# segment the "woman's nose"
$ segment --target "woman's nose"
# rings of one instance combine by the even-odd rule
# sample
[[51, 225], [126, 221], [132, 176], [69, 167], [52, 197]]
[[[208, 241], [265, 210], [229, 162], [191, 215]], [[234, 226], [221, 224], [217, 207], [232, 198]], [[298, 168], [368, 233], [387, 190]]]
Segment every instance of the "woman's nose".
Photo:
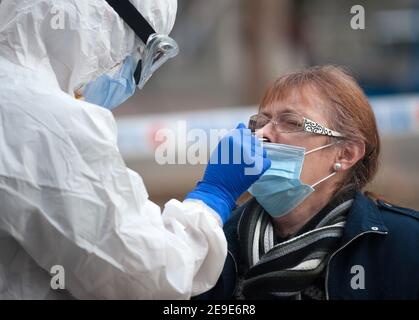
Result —
[[276, 139], [274, 129], [271, 123], [269, 123], [260, 129], [256, 131], [256, 135], [261, 138], [263, 138], [268, 141], [265, 142], [277, 142], [275, 141]]
[[290, 144], [289, 138], [286, 134], [278, 132], [278, 131], [273, 123], [271, 122], [267, 124], [262, 128], [256, 132], [256, 133], [258, 137], [262, 137], [265, 139], [264, 142], [268, 142], [282, 144]]

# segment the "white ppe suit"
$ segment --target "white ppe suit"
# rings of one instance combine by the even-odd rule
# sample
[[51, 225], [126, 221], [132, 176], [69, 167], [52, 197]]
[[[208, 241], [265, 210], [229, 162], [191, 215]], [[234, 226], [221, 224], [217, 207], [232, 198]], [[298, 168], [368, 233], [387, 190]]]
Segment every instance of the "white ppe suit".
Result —
[[[209, 289], [215, 284], [223, 266], [227, 248], [226, 241], [216, 213], [200, 201], [168, 201], [162, 214], [157, 205], [150, 201], [140, 176], [126, 167], [117, 147], [117, 129], [111, 112], [101, 107], [74, 98], [74, 91], [119, 64], [142, 43], [109, 5], [103, 0], [1, 0], [0, 5], [0, 299], [47, 299], [64, 298], [93, 299], [185, 299]], [[169, 34], [174, 23], [177, 5], [175, 0], [131, 0], [158, 33]], [[65, 290], [52, 290], [50, 270], [55, 266], [63, 266], [65, 273]]]

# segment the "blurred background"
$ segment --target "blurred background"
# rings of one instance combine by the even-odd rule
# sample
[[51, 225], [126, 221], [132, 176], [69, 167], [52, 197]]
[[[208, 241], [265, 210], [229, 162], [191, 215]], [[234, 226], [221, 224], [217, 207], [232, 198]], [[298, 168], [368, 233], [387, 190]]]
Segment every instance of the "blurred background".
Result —
[[[335, 64], [344, 66], [352, 72], [367, 93], [374, 108], [382, 138], [383, 146], [380, 172], [368, 189], [384, 196], [388, 201], [419, 209], [419, 0], [403, 0], [335, 1], [329, 0], [178, 0], [178, 16], [172, 35], [181, 48], [180, 54], [157, 71], [143, 90], [115, 111], [118, 122], [120, 147], [128, 166], [141, 174], [148, 188], [151, 199], [162, 205], [171, 198], [182, 199], [201, 177], [204, 165], [158, 165], [154, 158], [154, 151], [158, 144], [154, 134], [161, 128], [176, 126], [177, 120], [186, 121], [188, 128], [231, 128], [240, 121], [246, 123], [249, 115], [255, 112], [264, 91], [271, 82], [284, 73], [319, 64]], [[353, 30], [350, 23], [353, 16], [350, 11], [353, 5], [362, 5], [365, 10], [365, 30]]]

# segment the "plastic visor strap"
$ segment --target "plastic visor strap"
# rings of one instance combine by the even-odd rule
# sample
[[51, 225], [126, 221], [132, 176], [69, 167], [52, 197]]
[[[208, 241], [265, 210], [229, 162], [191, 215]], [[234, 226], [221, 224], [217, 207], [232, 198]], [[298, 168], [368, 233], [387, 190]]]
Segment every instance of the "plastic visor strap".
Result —
[[157, 33], [154, 29], [143, 16], [129, 0], [106, 0], [109, 5], [113, 8], [124, 21], [135, 33], [143, 42], [145, 45], [151, 35]]

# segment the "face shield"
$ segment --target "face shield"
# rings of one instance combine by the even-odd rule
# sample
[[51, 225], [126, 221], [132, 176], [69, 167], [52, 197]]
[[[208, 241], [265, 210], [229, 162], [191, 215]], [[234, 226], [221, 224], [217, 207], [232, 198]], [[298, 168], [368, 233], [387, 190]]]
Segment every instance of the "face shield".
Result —
[[145, 86], [146, 82], [150, 79], [154, 72], [170, 59], [175, 57], [179, 51], [176, 41], [166, 35], [156, 33], [154, 29], [129, 0], [106, 0], [109, 5], [113, 8], [124, 21], [135, 33], [142, 41], [146, 46], [140, 51], [134, 53], [133, 57], [136, 61], [136, 68], [133, 76], [137, 86], [140, 90]]
[[173, 39], [166, 35], [152, 34], [149, 38], [143, 51], [139, 56], [142, 57], [138, 59], [137, 67], [134, 76], [137, 85], [139, 89], [142, 89], [146, 83], [151, 77], [155, 71], [159, 69], [162, 65], [170, 59], [175, 57], [179, 51], [177, 43]]

